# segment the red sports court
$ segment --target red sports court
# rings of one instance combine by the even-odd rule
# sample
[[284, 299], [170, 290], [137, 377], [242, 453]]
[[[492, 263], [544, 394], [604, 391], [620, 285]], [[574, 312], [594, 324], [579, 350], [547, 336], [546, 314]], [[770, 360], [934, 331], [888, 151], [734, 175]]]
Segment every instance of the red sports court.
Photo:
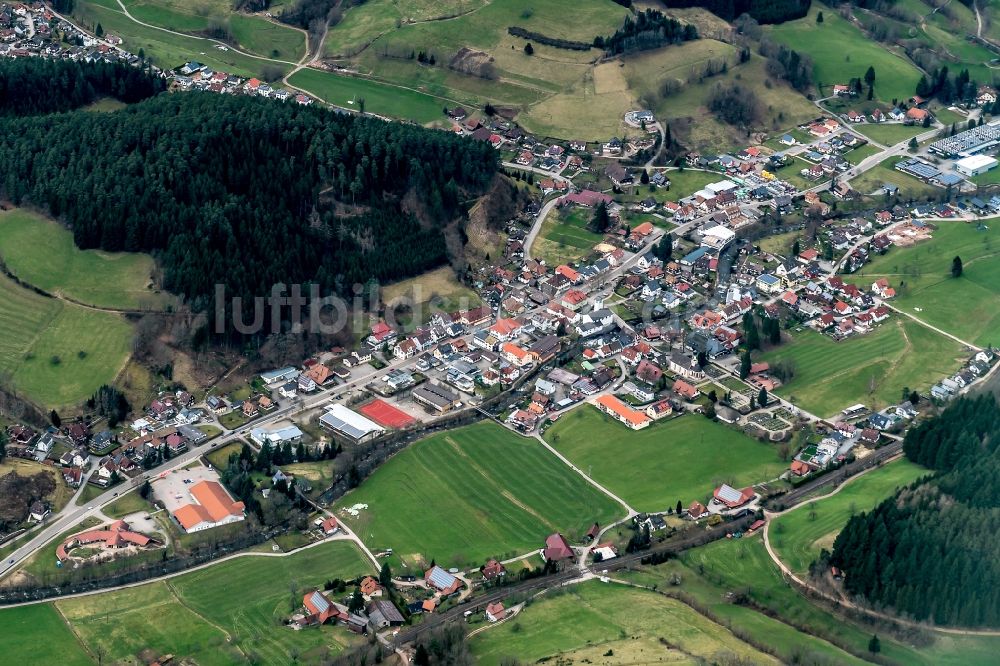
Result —
[[384, 401], [380, 399], [375, 400], [361, 407], [359, 411], [367, 417], [373, 420], [383, 426], [397, 429], [406, 427], [414, 423], [415, 419], [408, 414]]

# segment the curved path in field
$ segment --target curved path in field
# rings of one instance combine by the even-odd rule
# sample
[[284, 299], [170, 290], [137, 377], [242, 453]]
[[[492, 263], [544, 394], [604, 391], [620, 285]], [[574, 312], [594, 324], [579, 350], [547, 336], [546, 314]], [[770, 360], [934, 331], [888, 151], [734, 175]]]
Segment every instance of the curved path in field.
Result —
[[[799, 577], [783, 562], [774, 550], [769, 540], [769, 530], [774, 519], [803, 507], [811, 503], [832, 497], [857, 479], [881, 466], [875, 466], [851, 477], [829, 493], [813, 498], [808, 502], [802, 502], [780, 512], [772, 512], [765, 510], [766, 523], [763, 530], [763, 539], [768, 555], [779, 568], [783, 576], [795, 582], [799, 587], [807, 589], [815, 595], [846, 609], [874, 618], [916, 629], [929, 630], [940, 633], [956, 635], [987, 636], [993, 637], [1000, 636], [1000, 630], [983, 630], [959, 628], [938, 627], [924, 623], [913, 622], [893, 615], [865, 608], [848, 599], [830, 593]], [[884, 461], [887, 463], [900, 458], [902, 453]]]
[[361, 549], [362, 553], [368, 552], [358, 537], [341, 523], [342, 533], [317, 541], [288, 552], [266, 552], [244, 551], [215, 559], [193, 567], [136, 582], [84, 592], [62, 595], [40, 600], [32, 600], [0, 605], [0, 613], [5, 608], [51, 603], [63, 600], [85, 597], [138, 587], [145, 585], [168, 580], [223, 563], [234, 559], [246, 557], [288, 557], [303, 551], [326, 543], [338, 541], [347, 541], [353, 543]]
[[[186, 38], [204, 41], [216, 45], [222, 46], [231, 51], [244, 56], [255, 59], [270, 62], [285, 64], [294, 67], [300, 63], [261, 56], [247, 52], [221, 41], [211, 38], [196, 36], [168, 29], [141, 21], [132, 16], [121, 0], [116, 1], [125, 16], [137, 24], [148, 28]], [[307, 45], [307, 52], [303, 59], [308, 58], [308, 42]]]

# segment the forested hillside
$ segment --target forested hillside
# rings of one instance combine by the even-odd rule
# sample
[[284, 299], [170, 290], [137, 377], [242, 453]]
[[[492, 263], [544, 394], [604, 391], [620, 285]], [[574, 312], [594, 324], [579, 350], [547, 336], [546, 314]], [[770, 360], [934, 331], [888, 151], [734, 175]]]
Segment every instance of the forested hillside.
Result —
[[165, 81], [142, 70], [120, 63], [81, 63], [72, 61], [35, 58], [23, 59], [0, 59], [0, 116], [20, 116], [69, 111], [90, 103], [103, 96], [113, 97], [127, 103], [134, 103], [156, 95], [166, 89]]
[[888, 606], [917, 619], [962, 626], [997, 626], [1000, 622], [1000, 407], [991, 394], [974, 399], [962, 397], [937, 418], [910, 430], [903, 446], [908, 459], [937, 471], [937, 476], [916, 482], [879, 505], [870, 513], [853, 516], [836, 540], [830, 563], [845, 570], [845, 589], [880, 605]]
[[811, 0], [662, 0], [664, 5], [669, 8], [703, 7], [726, 21], [731, 21], [742, 14], [746, 13], [762, 24], [781, 23], [785, 21], [801, 18], [807, 14], [811, 4]]
[[314, 283], [345, 294], [352, 284], [370, 279], [389, 280], [412, 275], [445, 260], [444, 225], [464, 217], [463, 199], [482, 193], [495, 174], [498, 158], [488, 143], [459, 139], [447, 133], [266, 100], [201, 93], [162, 95], [111, 114], [74, 113], [4, 120], [0, 144], [0, 163], [5, 165], [0, 184], [4, 198], [45, 208], [70, 225], [80, 248], [152, 252], [162, 264], [165, 287], [204, 307], [216, 284], [226, 284], [229, 295], [266, 295], [273, 283]]

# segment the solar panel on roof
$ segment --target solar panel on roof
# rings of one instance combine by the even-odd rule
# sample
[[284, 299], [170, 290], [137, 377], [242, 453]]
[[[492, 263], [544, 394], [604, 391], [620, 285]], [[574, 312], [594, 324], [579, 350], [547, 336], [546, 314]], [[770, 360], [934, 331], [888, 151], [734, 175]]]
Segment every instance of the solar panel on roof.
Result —
[[739, 502], [743, 495], [735, 489], [727, 485], [720, 486], [718, 493], [718, 498], [726, 502]]
[[318, 590], [312, 594], [311, 601], [316, 608], [319, 613], [327, 611], [330, 606], [329, 602], [326, 599]]
[[431, 583], [436, 587], [440, 589], [446, 589], [452, 586], [456, 581], [455, 577], [445, 571], [439, 567], [435, 567], [432, 570], [429, 578]]

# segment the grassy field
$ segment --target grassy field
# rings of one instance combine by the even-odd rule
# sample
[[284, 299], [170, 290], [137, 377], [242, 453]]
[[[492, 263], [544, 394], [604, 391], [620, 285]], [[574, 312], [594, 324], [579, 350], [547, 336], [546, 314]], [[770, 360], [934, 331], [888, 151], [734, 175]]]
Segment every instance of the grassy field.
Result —
[[[618, 88], [624, 78], [614, 70], [618, 64], [595, 65], [599, 51], [570, 51], [534, 43], [534, 55], [523, 54], [525, 40], [508, 35], [507, 27], [516, 26], [557, 38], [591, 42], [596, 34], [609, 35], [622, 25], [627, 10], [604, 0], [551, 0], [543, 3], [466, 1], [448, 0], [444, 2], [375, 0], [347, 9], [342, 20], [331, 29], [325, 42], [326, 54], [339, 58], [348, 57], [359, 72], [478, 108], [487, 101], [521, 110], [518, 120], [529, 130], [543, 135], [594, 140], [622, 133], [621, 115], [635, 102], [629, 92]], [[411, 59], [413, 53], [422, 51], [435, 57], [435, 66], [423, 65]], [[452, 59], [464, 48], [468, 57], [458, 67], [451, 67]], [[564, 20], [569, 11], [574, 20]], [[445, 120], [440, 112], [434, 120]]]
[[4, 662], [12, 664], [59, 664], [63, 666], [88, 666], [96, 662], [85, 650], [53, 605], [41, 604], [0, 611], [3, 629], [0, 633], [0, 651]]
[[0, 255], [9, 270], [21, 280], [50, 293], [55, 293], [85, 304], [118, 309], [160, 309], [175, 300], [170, 295], [155, 289], [152, 278], [155, 263], [150, 255], [135, 253], [110, 253], [97, 250], [81, 250], [74, 245], [72, 232], [55, 222], [32, 212], [17, 209], [0, 213]]
[[564, 415], [545, 434], [546, 440], [583, 470], [589, 469], [594, 479], [628, 502], [638, 511], [664, 511], [680, 500], [685, 506], [694, 500], [704, 501], [712, 492], [714, 487], [724, 482], [739, 486], [774, 479], [785, 467], [773, 446], [761, 443], [735, 430], [697, 415], [688, 415], [650, 426], [640, 431], [632, 431], [590, 406], [583, 406]]
[[837, 495], [801, 506], [796, 510], [775, 519], [768, 531], [772, 545], [784, 563], [797, 573], [807, 573], [810, 563], [817, 558], [822, 548], [832, 550], [833, 541], [850, 517], [859, 512], [868, 511], [884, 499], [890, 496], [897, 487], [903, 486], [930, 472], [904, 458], [867, 473], [846, 485]]
[[546, 535], [560, 530], [573, 542], [595, 521], [605, 524], [621, 516], [625, 510], [587, 483], [534, 440], [521, 437], [493, 423], [483, 423], [431, 436], [397, 454], [359, 487], [337, 503], [339, 507], [368, 504], [359, 517], [346, 519], [369, 546], [378, 549], [390, 547], [409, 565], [434, 559], [440, 564], [451, 566], [479, 564], [490, 556], [520, 554], [540, 547]]
[[[231, 636], [233, 644], [249, 657], [254, 656], [259, 663], [281, 665], [294, 661], [292, 654], [318, 657], [325, 651], [338, 652], [350, 639], [343, 629], [326, 628], [316, 631], [292, 632], [276, 623], [290, 614], [293, 592], [300, 606], [302, 591], [333, 578], [349, 579], [373, 571], [373, 567], [352, 543], [331, 542], [299, 551], [286, 557], [246, 557], [232, 560], [173, 579], [172, 586], [180, 602]], [[233, 586], [233, 581], [239, 581], [238, 593]]]
[[7, 373], [14, 387], [32, 400], [46, 407], [77, 407], [101, 385], [112, 382], [128, 357], [131, 339], [131, 327], [124, 319], [117, 315], [90, 310], [54, 299], [43, 297], [17, 285], [5, 277], [0, 277], [0, 373]]
[[794, 367], [794, 377], [776, 390], [778, 394], [806, 410], [822, 417], [827, 417], [850, 405], [862, 402], [872, 408], [880, 408], [899, 400], [904, 387], [924, 391], [945, 375], [955, 371], [963, 355], [959, 344], [911, 320], [896, 316], [869, 333], [838, 342], [811, 330], [793, 333], [792, 340], [765, 354], [759, 359], [773, 364], [778, 361], [791, 362]]
[[[292, 597], [299, 606], [303, 592], [333, 578], [349, 579], [374, 570], [357, 548], [347, 542], [330, 542], [283, 557], [245, 556], [161, 582], [47, 604], [0, 611], [5, 631], [0, 632], [0, 650], [6, 663], [90, 664], [102, 658], [105, 663], [142, 663], [136, 656], [147, 647], [157, 656], [169, 653], [208, 666], [248, 662], [282, 666], [289, 663], [319, 664], [355, 640], [344, 630], [330, 627], [293, 633], [279, 623], [292, 613]], [[81, 640], [93, 657], [91, 661], [81, 644]], [[40, 640], [26, 640], [37, 634]]]
[[[777, 567], [768, 556], [760, 536], [738, 540], [723, 540], [683, 553], [679, 562], [686, 568], [679, 571], [684, 582], [695, 576], [702, 576], [724, 591], [745, 591], [770, 614], [797, 627], [807, 627], [811, 632], [850, 647], [853, 652], [865, 654], [874, 628], [856, 625], [856, 620], [837, 617], [813, 604], [794, 590], [783, 580]], [[955, 666], [993, 663], [996, 655], [990, 653], [1000, 648], [1000, 638], [936, 636], [932, 645], [915, 647], [894, 640], [880, 631], [881, 656], [897, 664], [918, 664]], [[774, 642], [787, 640], [788, 633], [787, 629], [775, 635]], [[734, 619], [743, 613], [734, 610], [726, 614]], [[849, 663], [848, 659], [836, 658], [833, 663]], [[722, 594], [716, 593], [716, 599], [724, 598]], [[732, 610], [741, 607], [730, 604]]]
[[814, 63], [814, 79], [823, 94], [829, 95], [833, 84], [847, 84], [852, 77], [863, 77], [868, 67], [872, 66], [876, 73], [874, 88], [876, 98], [888, 102], [893, 99], [907, 99], [912, 96], [920, 76], [919, 70], [907, 60], [892, 53], [864, 35], [861, 31], [834, 12], [826, 8], [823, 23], [816, 23], [816, 14], [821, 8], [817, 6], [812, 8], [806, 17], [767, 28], [765, 33], [776, 41], [811, 57]]
[[789, 255], [794, 244], [795, 240], [799, 239], [803, 250], [805, 245], [801, 240], [802, 236], [800, 231], [792, 231], [784, 233], [768, 236], [761, 239], [757, 242], [762, 251], [783, 256]]
[[112, 518], [122, 518], [128, 515], [141, 512], [149, 511], [151, 507], [150, 503], [143, 499], [137, 490], [124, 495], [102, 509], [103, 513]]
[[756, 664], [778, 663], [774, 659], [745, 644], [730, 632], [680, 602], [655, 593], [614, 584], [608, 585], [594, 581], [574, 586], [561, 593], [545, 595], [524, 610], [523, 615], [473, 637], [470, 646], [478, 664], [505, 664], [505, 657], [516, 657], [520, 663], [536, 663], [555, 659], [554, 663], [640, 664], [664, 661], [671, 663], [710, 663], [721, 654], [728, 653]]
[[881, 149], [871, 144], [866, 144], [866, 145], [859, 147], [844, 154], [845, 159], [853, 165], [856, 165], [865, 159], [871, 156], [880, 153]]
[[716, 118], [707, 108], [709, 99], [718, 85], [737, 83], [752, 91], [759, 103], [755, 127], [780, 137], [781, 130], [816, 117], [818, 109], [808, 99], [782, 82], [769, 77], [764, 58], [752, 58], [747, 62], [736, 66], [731, 60], [728, 72], [687, 85], [677, 92], [655, 98], [652, 109], [670, 124], [673, 134], [682, 138], [687, 146], [706, 152], [719, 152], [732, 150], [734, 146], [747, 145], [748, 141], [746, 134]]
[[56, 606], [91, 652], [102, 655], [103, 659], [118, 663], [134, 660], [141, 651], [148, 648], [153, 650], [156, 656], [169, 653], [179, 657], [192, 658], [204, 666], [223, 665], [239, 660], [241, 654], [226, 642], [226, 634], [180, 602], [175, 595], [170, 582], [157, 582], [147, 585], [113, 592], [57, 602]]
[[894, 165], [903, 158], [893, 157], [881, 162], [858, 176], [851, 178], [850, 183], [851, 187], [860, 192], [867, 195], [879, 191], [883, 184], [888, 183], [896, 185], [899, 189], [899, 198], [903, 200], [924, 198], [941, 194], [943, 190], [895, 169]]
[[[853, 656], [837, 645], [786, 624], [780, 616], [761, 613], [750, 606], [733, 603], [728, 597], [732, 590], [729, 586], [711, 581], [677, 559], [652, 567], [648, 566], [620, 573], [615, 577], [637, 584], [651, 587], [668, 596], [680, 595], [697, 603], [700, 608], [706, 608], [722, 624], [745, 640], [758, 644], [767, 645], [783, 663], [810, 663], [860, 666], [871, 662]], [[831, 622], [839, 621], [829, 616]]]
[[248, 52], [271, 58], [296, 61], [305, 54], [305, 34], [290, 27], [258, 17], [234, 12], [227, 3], [211, 2], [207, 0], [158, 0], [154, 3], [149, 0], [124, 0], [129, 13], [138, 20], [170, 30], [195, 34], [202, 33], [214, 25], [226, 27], [239, 48]]
[[863, 123], [852, 127], [857, 132], [874, 141], [887, 146], [891, 146], [902, 142], [929, 130], [919, 125], [907, 125], [899, 123]]
[[381, 300], [387, 304], [404, 297], [424, 311], [420, 319], [427, 321], [438, 311], [449, 312], [476, 307], [481, 304], [481, 300], [476, 292], [462, 284], [456, 279], [454, 271], [448, 265], [424, 273], [415, 277], [383, 286], [381, 292]]
[[671, 182], [669, 193], [669, 200], [677, 201], [702, 189], [708, 184], [725, 179], [725, 175], [718, 172], [694, 170], [690, 169], [673, 169], [666, 172]]
[[313, 69], [304, 69], [289, 78], [289, 84], [307, 90], [326, 102], [349, 109], [359, 109], [358, 99], [364, 98], [366, 112], [410, 120], [424, 124], [443, 119], [442, 108], [452, 103], [448, 100], [412, 90], [405, 89], [370, 79], [341, 75]]
[[[262, 76], [266, 69], [280, 75], [291, 69], [290, 65], [265, 61], [229, 51], [217, 50], [213, 42], [195, 37], [186, 37], [166, 32], [160, 29], [140, 25], [127, 17], [113, 0], [83, 0], [74, 4], [73, 16], [82, 26], [93, 30], [97, 23], [101, 24], [105, 32], [121, 36], [124, 48], [136, 54], [141, 49], [147, 58], [163, 68], [172, 69], [194, 58], [216, 70], [231, 72], [243, 76]], [[282, 59], [294, 61], [297, 57]]]
[[586, 255], [594, 246], [602, 241], [603, 235], [595, 233], [587, 228], [593, 214], [592, 209], [579, 207], [564, 209], [553, 209], [542, 223], [542, 227], [531, 248], [532, 256], [546, 260], [548, 264], [553, 265], [575, 261]]
[[[885, 276], [899, 293], [894, 305], [931, 324], [976, 345], [1000, 344], [1000, 263], [996, 259], [998, 249], [993, 249], [993, 243], [1000, 241], [1000, 225], [988, 220], [983, 228], [960, 222], [940, 222], [931, 239], [909, 248], [892, 248], [887, 254], [877, 257], [859, 272], [866, 283]], [[963, 273], [960, 279], [952, 278], [950, 272], [952, 258], [959, 255], [963, 261]]]

